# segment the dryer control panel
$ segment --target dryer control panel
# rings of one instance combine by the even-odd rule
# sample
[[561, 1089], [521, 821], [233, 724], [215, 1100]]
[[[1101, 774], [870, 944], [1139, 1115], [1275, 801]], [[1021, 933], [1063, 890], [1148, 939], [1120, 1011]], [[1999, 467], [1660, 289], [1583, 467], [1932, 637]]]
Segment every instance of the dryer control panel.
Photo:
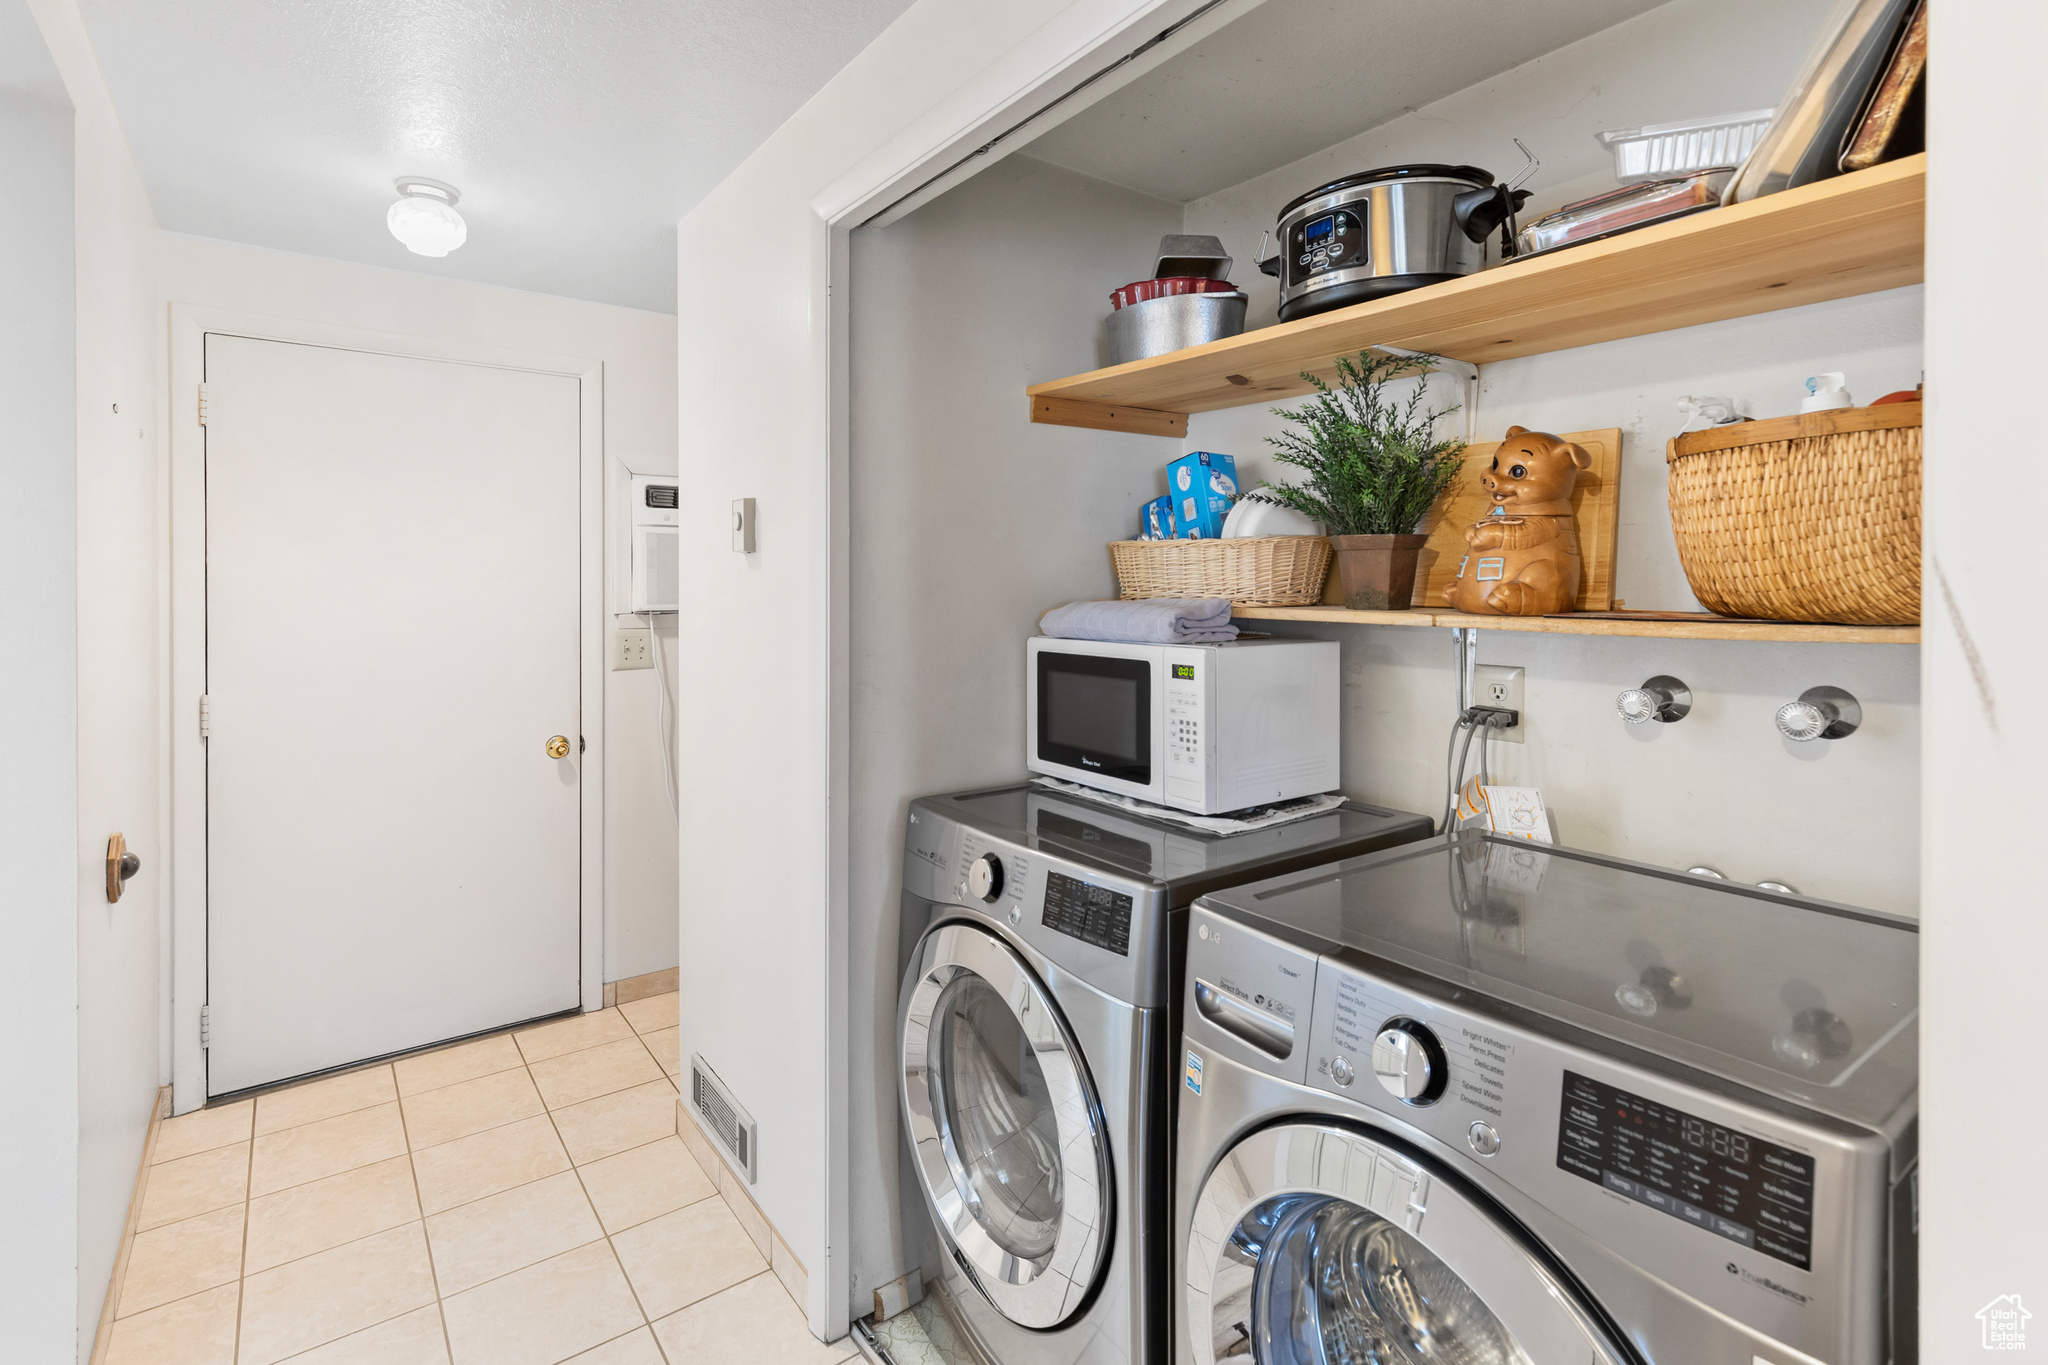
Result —
[[1044, 848], [1031, 847], [964, 825], [915, 804], [909, 815], [903, 862], [903, 892], [949, 914], [963, 909], [1071, 974], [1121, 1001], [1150, 1009], [1164, 1006], [1172, 941], [1164, 893], [1154, 885], [1106, 874]]
[[1123, 956], [1129, 954], [1133, 896], [1112, 886], [1092, 884], [1058, 872], [1047, 873], [1040, 922], [1047, 928]]
[[1810, 1156], [1567, 1070], [1564, 1077], [1556, 1161], [1559, 1168], [1728, 1240], [1804, 1270], [1811, 1269], [1815, 1161]]

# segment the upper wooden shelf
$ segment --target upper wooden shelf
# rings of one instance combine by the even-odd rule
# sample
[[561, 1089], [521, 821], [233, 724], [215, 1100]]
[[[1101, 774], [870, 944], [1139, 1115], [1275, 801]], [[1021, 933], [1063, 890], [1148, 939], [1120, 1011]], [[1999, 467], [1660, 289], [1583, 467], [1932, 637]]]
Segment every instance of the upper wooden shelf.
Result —
[[1910, 285], [1922, 281], [1926, 156], [1921, 155], [1437, 284], [1176, 352], [1029, 387], [1032, 420], [1159, 435], [1185, 434], [1187, 414], [1293, 397], [1309, 391], [1303, 371], [1330, 378], [1337, 357], [1386, 344], [1482, 364]]
[[1615, 618], [1598, 616], [1528, 617], [1477, 615], [1423, 608], [1400, 611], [1358, 611], [1323, 605], [1295, 607], [1233, 607], [1234, 620], [1286, 620], [1338, 624], [1387, 625], [1413, 627], [1454, 627], [1542, 633], [1681, 639], [1823, 643], [1919, 644], [1922, 635], [1919, 626], [1894, 627], [1699, 619], [1677, 621]]

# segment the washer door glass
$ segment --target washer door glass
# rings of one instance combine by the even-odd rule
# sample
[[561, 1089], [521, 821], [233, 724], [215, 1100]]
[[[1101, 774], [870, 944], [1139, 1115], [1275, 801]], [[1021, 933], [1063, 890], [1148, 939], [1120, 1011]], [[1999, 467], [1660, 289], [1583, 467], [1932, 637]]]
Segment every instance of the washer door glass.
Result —
[[1193, 1216], [1183, 1285], [1195, 1365], [1538, 1365], [1555, 1360], [1623, 1365], [1630, 1359], [1576, 1294], [1492, 1207], [1391, 1145], [1334, 1125], [1299, 1123], [1261, 1130], [1232, 1147], [1206, 1179]]
[[1077, 1312], [1106, 1260], [1110, 1214], [1108, 1153], [1098, 1104], [1074, 1042], [1051, 1002], [1024, 962], [996, 937], [970, 924], [941, 924], [926, 936], [905, 988], [901, 1029], [905, 1120], [929, 1206], [956, 1260], [985, 1297], [1011, 1321], [1034, 1329], [1057, 1326]]
[[1389, 1365], [1393, 1362], [1458, 1362], [1462, 1365], [1532, 1365], [1522, 1348], [1467, 1283], [1415, 1239], [1378, 1215], [1343, 1200], [1297, 1202], [1276, 1228], [1254, 1303], [1255, 1322], [1270, 1365]]
[[1034, 1000], [1027, 998], [1016, 1012], [983, 978], [963, 971], [942, 990], [933, 1013], [938, 1031], [939, 1064], [931, 1077], [943, 1108], [943, 1127], [958, 1167], [952, 1172], [977, 1223], [1007, 1255], [1022, 1262], [1043, 1259], [1053, 1250], [1060, 1221], [1062, 1178], [1058, 1128], [1048, 1084], [1036, 1053], [1048, 1042], [1058, 1045], [1057, 1033]]

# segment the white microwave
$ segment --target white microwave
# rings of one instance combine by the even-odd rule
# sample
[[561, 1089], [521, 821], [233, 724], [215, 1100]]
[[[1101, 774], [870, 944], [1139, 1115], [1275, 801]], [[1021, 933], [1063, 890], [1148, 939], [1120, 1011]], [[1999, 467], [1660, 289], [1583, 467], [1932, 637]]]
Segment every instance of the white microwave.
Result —
[[1243, 640], [1216, 644], [1144, 645], [1035, 637], [1029, 640], [1027, 662], [1027, 763], [1029, 770], [1188, 812], [1212, 814], [1329, 791], [1339, 783], [1340, 663], [1337, 642], [1287, 639]]

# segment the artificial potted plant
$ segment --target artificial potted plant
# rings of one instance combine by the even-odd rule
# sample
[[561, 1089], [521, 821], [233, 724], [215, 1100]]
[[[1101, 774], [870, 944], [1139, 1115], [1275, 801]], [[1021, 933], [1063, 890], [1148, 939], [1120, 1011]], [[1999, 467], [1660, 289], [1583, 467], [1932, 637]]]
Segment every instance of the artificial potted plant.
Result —
[[1275, 458], [1304, 472], [1299, 485], [1263, 484], [1245, 497], [1289, 507], [1325, 525], [1335, 552], [1347, 607], [1357, 610], [1400, 610], [1410, 607], [1419, 554], [1428, 537], [1418, 533], [1419, 525], [1464, 463], [1464, 443], [1435, 437], [1435, 422], [1457, 408], [1424, 411], [1426, 392], [1420, 383], [1405, 401], [1395, 402], [1386, 392], [1388, 384], [1407, 375], [1426, 375], [1438, 359], [1435, 355], [1381, 356], [1365, 352], [1338, 360], [1338, 384], [1334, 388], [1313, 374], [1302, 374], [1319, 392], [1301, 408], [1272, 410], [1297, 427], [1267, 441], [1279, 450]]

